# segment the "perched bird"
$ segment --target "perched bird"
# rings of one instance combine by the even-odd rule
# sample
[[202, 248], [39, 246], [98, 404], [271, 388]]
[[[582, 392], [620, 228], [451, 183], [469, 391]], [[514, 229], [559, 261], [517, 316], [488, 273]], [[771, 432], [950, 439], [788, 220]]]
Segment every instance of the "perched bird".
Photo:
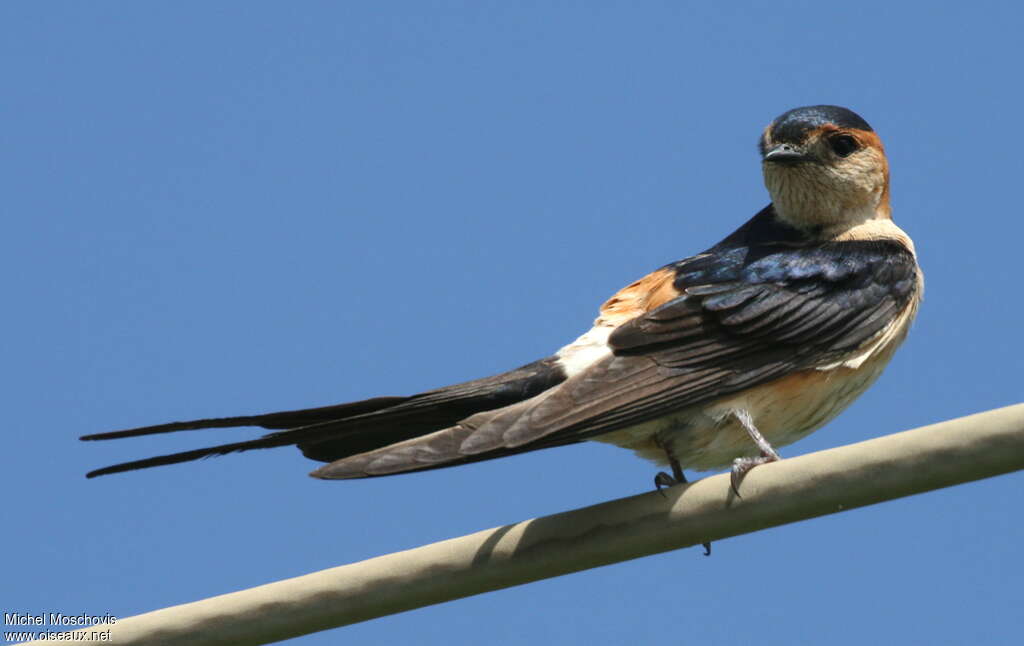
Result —
[[310, 474], [323, 479], [363, 478], [452, 466], [589, 440], [612, 443], [673, 469], [656, 477], [658, 487], [684, 480], [682, 468], [708, 470], [732, 466], [733, 488], [752, 466], [779, 459], [774, 447], [790, 444], [826, 424], [875, 381], [907, 334], [922, 295], [923, 281], [911, 240], [891, 219], [888, 165], [880, 139], [862, 117], [843, 107], [819, 105], [785, 111], [764, 130], [759, 143], [763, 173], [772, 202], [720, 243], [699, 254], [665, 266], [622, 289], [603, 305], [593, 327], [554, 355], [498, 375], [405, 397], [382, 397], [327, 407], [236, 417], [196, 420], [83, 436], [82, 440], [100, 440], [205, 428], [247, 426], [282, 429], [259, 438], [119, 464], [89, 472], [90, 477], [254, 449], [296, 445], [306, 457], [328, 463]]

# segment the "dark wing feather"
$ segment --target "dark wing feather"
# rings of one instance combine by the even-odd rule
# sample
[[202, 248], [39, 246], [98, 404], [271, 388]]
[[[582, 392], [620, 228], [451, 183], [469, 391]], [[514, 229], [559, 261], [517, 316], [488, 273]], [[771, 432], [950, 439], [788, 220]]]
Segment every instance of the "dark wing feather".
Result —
[[379, 398], [335, 406], [254, 416], [197, 420], [84, 436], [82, 440], [101, 440], [193, 429], [257, 425], [272, 428], [299, 426], [251, 440], [208, 447], [118, 464], [89, 472], [88, 477], [190, 461], [205, 457], [261, 448], [297, 445], [308, 458], [328, 462], [391, 445], [449, 427], [478, 412], [505, 407], [530, 398], [563, 381], [566, 377], [554, 358], [547, 358], [501, 374], [406, 397]]
[[793, 244], [717, 249], [674, 265], [680, 297], [617, 328], [608, 340], [614, 354], [539, 396], [507, 408], [480, 413], [437, 433], [333, 463], [313, 474], [331, 478], [361, 477], [436, 467], [570, 443], [659, 418], [686, 407], [734, 393], [848, 355], [880, 333], [914, 300], [918, 281], [916, 261], [910, 251], [895, 241], [847, 241], [802, 246]]
[[[885, 329], [913, 300], [918, 282], [916, 261], [910, 251], [894, 241], [846, 241], [801, 248], [778, 248], [735, 266], [731, 272], [722, 267], [698, 273], [681, 263], [680, 276], [693, 283], [677, 282], [682, 297], [617, 329], [609, 339], [615, 355], [552, 392], [566, 392], [581, 413], [565, 410], [557, 418], [539, 417], [537, 430], [546, 434], [554, 421], [554, 433], [587, 437], [648, 421], [689, 406], [740, 391], [789, 374], [846, 357]], [[717, 284], [700, 280], [708, 274], [725, 279]], [[616, 382], [619, 374], [631, 374], [629, 381]], [[666, 345], [664, 339], [671, 336], [678, 340]]]

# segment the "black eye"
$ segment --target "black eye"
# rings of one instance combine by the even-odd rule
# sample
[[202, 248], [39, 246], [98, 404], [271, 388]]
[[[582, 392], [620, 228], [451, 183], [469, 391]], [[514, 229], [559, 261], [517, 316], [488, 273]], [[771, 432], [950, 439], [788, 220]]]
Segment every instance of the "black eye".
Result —
[[833, 151], [840, 157], [846, 157], [856, 151], [859, 147], [857, 140], [853, 137], [849, 135], [839, 135], [829, 138], [828, 142]]

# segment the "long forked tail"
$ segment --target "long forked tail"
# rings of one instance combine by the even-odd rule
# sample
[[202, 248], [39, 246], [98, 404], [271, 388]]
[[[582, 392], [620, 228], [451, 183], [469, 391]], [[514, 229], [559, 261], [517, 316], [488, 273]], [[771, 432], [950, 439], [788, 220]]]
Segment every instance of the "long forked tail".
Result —
[[475, 413], [504, 407], [532, 397], [563, 381], [566, 376], [554, 357], [535, 362], [506, 373], [406, 397], [381, 397], [339, 405], [257, 415], [185, 421], [81, 436], [84, 441], [116, 439], [188, 430], [250, 426], [259, 426], [270, 429], [285, 429], [259, 438], [164, 455], [114, 465], [89, 472], [87, 478], [196, 460], [201, 458], [255, 449], [297, 445], [306, 457], [324, 462], [329, 462], [370, 451], [446, 428]]
[[117, 439], [190, 430], [252, 426], [257, 426], [269, 429], [286, 429], [346, 418], [373, 412], [408, 401], [411, 397], [379, 397], [351, 403], [322, 407], [249, 416], [241, 416], [222, 418], [213, 418], [169, 423], [80, 436], [80, 440], [87, 441]]
[[85, 477], [89, 478], [116, 473], [185, 462], [216, 455], [223, 455], [233, 452], [259, 448], [270, 448], [295, 444], [294, 440], [286, 438], [274, 438], [272, 434], [261, 438], [252, 440], [209, 447], [159, 456], [117, 464], [88, 472]]

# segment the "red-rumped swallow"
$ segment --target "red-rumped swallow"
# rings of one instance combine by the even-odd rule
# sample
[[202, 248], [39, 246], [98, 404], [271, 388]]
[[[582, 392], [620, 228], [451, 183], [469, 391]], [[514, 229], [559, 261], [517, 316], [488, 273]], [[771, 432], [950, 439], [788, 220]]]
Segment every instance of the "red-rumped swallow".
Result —
[[826, 424], [874, 382], [907, 334], [922, 295], [923, 281], [912, 241], [891, 219], [888, 165], [880, 138], [860, 116], [843, 107], [820, 105], [789, 110], [763, 131], [759, 144], [764, 177], [772, 202], [721, 242], [702, 253], [665, 266], [622, 289], [603, 305], [593, 327], [554, 355], [498, 375], [405, 397], [382, 397], [326, 407], [237, 417], [195, 420], [84, 436], [82, 440], [100, 440], [205, 428], [247, 426], [282, 429], [259, 438], [114, 465], [87, 473], [88, 477], [181, 462], [252, 449], [296, 445], [306, 457], [328, 463], [310, 474], [323, 479], [363, 478], [446, 467], [592, 440], [615, 444], [672, 469], [655, 477], [659, 486], [683, 480], [683, 468], [709, 470], [732, 466], [733, 488], [751, 467], [780, 458], [773, 447], [788, 445]]

